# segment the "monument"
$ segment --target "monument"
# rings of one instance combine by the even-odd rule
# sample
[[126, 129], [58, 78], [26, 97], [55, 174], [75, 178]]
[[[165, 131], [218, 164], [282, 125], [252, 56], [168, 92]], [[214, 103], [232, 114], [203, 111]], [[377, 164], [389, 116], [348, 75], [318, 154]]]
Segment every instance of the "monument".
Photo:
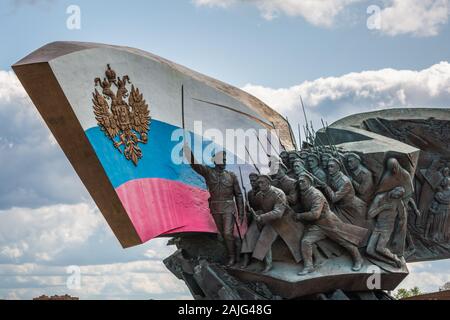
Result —
[[[184, 281], [194, 299], [393, 299], [385, 292], [395, 289], [408, 274], [406, 262], [433, 260], [450, 258], [450, 112], [446, 109], [394, 109], [351, 115], [315, 132], [308, 130], [307, 141], [298, 147], [288, 121], [258, 99], [236, 88], [149, 53], [132, 48], [90, 43], [56, 42], [44, 46], [13, 65], [13, 69], [122, 246], [126, 248], [144, 243], [156, 237], [168, 237], [168, 243], [178, 249], [163, 262], [173, 274]], [[230, 129], [245, 135], [234, 149], [216, 137], [226, 135]], [[267, 159], [267, 166], [258, 162], [259, 156], [247, 143], [245, 138], [253, 134]], [[264, 136], [257, 132], [270, 132]]]

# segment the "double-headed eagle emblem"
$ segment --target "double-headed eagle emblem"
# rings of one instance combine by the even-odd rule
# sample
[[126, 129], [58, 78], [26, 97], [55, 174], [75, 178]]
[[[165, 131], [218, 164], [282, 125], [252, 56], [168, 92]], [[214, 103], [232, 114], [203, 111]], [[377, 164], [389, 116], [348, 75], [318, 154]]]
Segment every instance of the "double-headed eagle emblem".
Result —
[[[142, 157], [142, 151], [139, 146], [139, 143], [147, 144], [148, 138], [148, 132], [151, 119], [148, 105], [144, 99], [138, 88], [131, 85], [131, 92], [128, 94], [127, 84], [131, 84], [128, 74], [122, 77], [116, 77], [116, 73], [108, 64], [104, 79], [95, 78], [95, 87], [99, 86], [103, 89], [101, 94], [95, 89], [92, 100], [93, 104], [94, 114], [98, 124], [107, 137], [111, 139], [116, 149], [124, 155], [127, 160], [131, 160], [136, 167], [138, 162]], [[117, 91], [114, 93], [114, 87]]]

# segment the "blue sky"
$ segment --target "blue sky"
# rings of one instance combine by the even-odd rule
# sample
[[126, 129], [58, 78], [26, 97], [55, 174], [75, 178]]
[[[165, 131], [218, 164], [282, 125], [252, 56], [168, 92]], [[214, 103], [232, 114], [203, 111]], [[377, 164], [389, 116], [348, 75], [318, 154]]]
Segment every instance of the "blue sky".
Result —
[[[151, 52], [248, 91], [264, 101], [294, 122], [301, 120], [298, 110], [298, 96], [302, 94], [311, 117], [317, 123], [323, 116], [329, 123], [350, 113], [395, 107], [450, 107], [450, 51], [449, 0], [326, 0], [310, 1], [288, 0], [192, 0], [113, 1], [3, 0], [0, 9], [0, 124], [0, 162], [3, 166], [0, 175], [0, 298], [30, 298], [42, 294], [66, 293], [66, 267], [73, 264], [81, 266], [83, 274], [82, 290], [68, 290], [72, 294], [85, 298], [181, 298], [190, 296], [186, 288], [165, 269], [160, 261], [173, 250], [166, 247], [164, 238], [127, 250], [122, 249], [12, 72], [10, 66], [30, 52], [49, 42], [59, 40], [91, 41], [135, 47]], [[407, 288], [417, 284], [425, 291], [435, 290], [449, 279], [449, 260], [411, 265], [412, 273], [402, 285]], [[67, 7], [75, 4], [81, 8], [81, 30], [70, 30], [66, 27]], [[368, 30], [366, 9], [371, 5], [377, 5], [381, 24], [378, 29]]]
[[[336, 76], [352, 72], [385, 68], [406, 69], [423, 69], [441, 61], [448, 61], [450, 57], [450, 29], [448, 24], [441, 25], [439, 35], [431, 37], [419, 37], [413, 34], [390, 36], [368, 29], [366, 25], [368, 5], [376, 4], [383, 8], [383, 1], [362, 1], [346, 8], [336, 19], [335, 25], [328, 27], [313, 25], [301, 17], [283, 15], [270, 21], [261, 17], [260, 11], [250, 4], [237, 5], [227, 8], [194, 5], [191, 0], [148, 1], [140, 0], [128, 2], [110, 1], [59, 1], [55, 0], [31, 1], [15, 1], [7, 0], [0, 10], [2, 47], [0, 66], [4, 71], [19, 58], [48, 42], [59, 40], [72, 40], [102, 42], [137, 47], [157, 54], [237, 86], [253, 83], [273, 87], [285, 87], [321, 77]], [[66, 29], [66, 8], [72, 4], [79, 4], [82, 14], [80, 31]]]

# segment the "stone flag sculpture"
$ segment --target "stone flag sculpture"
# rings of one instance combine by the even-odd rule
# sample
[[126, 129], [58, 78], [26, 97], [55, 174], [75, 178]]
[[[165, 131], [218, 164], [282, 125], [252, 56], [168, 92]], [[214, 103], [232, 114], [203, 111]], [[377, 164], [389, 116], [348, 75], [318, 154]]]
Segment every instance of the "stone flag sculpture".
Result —
[[[189, 164], [178, 164], [173, 162], [173, 155], [183, 138], [181, 128], [193, 133], [196, 122], [201, 124], [202, 131], [193, 136], [202, 139], [202, 132], [215, 128], [224, 134], [226, 129], [279, 129], [279, 141], [287, 148], [292, 148], [292, 139], [286, 120], [259, 100], [238, 89], [141, 50], [123, 47], [89, 43], [55, 42], [40, 48], [15, 64], [13, 68], [37, 108], [123, 247], [137, 245], [155, 237], [184, 232], [216, 232], [215, 226], [209, 213], [207, 200], [209, 196], [203, 179], [192, 170]], [[250, 164], [240, 166], [242, 172], [248, 173], [254, 168]], [[212, 140], [204, 139], [201, 152], [212, 145]], [[232, 150], [227, 150], [228, 157], [245, 157]], [[230, 166], [231, 170], [238, 172], [238, 166]]]

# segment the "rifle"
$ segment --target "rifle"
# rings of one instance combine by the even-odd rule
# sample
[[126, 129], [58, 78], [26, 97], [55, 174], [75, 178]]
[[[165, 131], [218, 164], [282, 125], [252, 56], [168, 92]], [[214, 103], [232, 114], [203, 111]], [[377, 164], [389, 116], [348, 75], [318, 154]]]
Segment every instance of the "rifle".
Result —
[[[339, 163], [341, 167], [343, 172], [346, 176], [350, 177], [349, 173], [348, 173], [347, 169], [341, 159], [338, 151], [332, 139], [330, 134], [328, 132], [328, 123], [326, 123], [325, 132], [328, 140], [330, 144], [330, 146], [334, 156]], [[323, 125], [323, 121], [322, 119], [322, 123]]]
[[[234, 220], [235, 224], [238, 234], [239, 238], [242, 244], [242, 237], [239, 225], [237, 221], [239, 217], [235, 218]], [[246, 199], [246, 190], [244, 184], [243, 184], [241, 168], [239, 165], [239, 170], [241, 179], [242, 187], [244, 191], [244, 199]], [[243, 209], [244, 211], [245, 214], [245, 205]], [[248, 200], [244, 200], [246, 201]]]
[[[277, 135], [279, 142], [279, 143], [283, 150], [286, 150], [285, 146], [283, 145], [281, 139], [279, 135], [277, 133]], [[277, 130], [273, 121], [271, 121], [273, 129]]]
[[305, 121], [305, 132], [307, 141], [312, 145], [313, 145], [311, 134], [310, 130], [309, 129], [308, 121], [304, 105], [301, 95], [300, 94], [300, 99], [302, 108]]
[[252, 217], [256, 222], [256, 214], [252, 207], [251, 207], [247, 197], [247, 192], [243, 182], [242, 172], [240, 167], [239, 166], [239, 171], [240, 175], [241, 183], [243, 187], [243, 189], [245, 193], [245, 208], [248, 208], [248, 210], [252, 216]]
[[298, 123], [298, 130], [299, 144], [299, 148], [302, 149], [302, 143], [301, 128], [300, 123]]
[[257, 140], [261, 146], [262, 150], [264, 151], [268, 158], [269, 158], [269, 155], [267, 151], [264, 147], [264, 146], [260, 140], [257, 132], [255, 128], [254, 131], [254, 132], [256, 139], [257, 137]]
[[261, 174], [260, 171], [256, 165], [251, 155], [248, 150], [247, 146], [245, 144], [245, 149], [247, 153], [249, 156], [249, 157], [252, 162], [254, 167], [258, 173], [259, 174]]
[[286, 117], [286, 119], [288, 126], [289, 131], [291, 139], [294, 145], [295, 150], [299, 150], [294, 134], [292, 128], [288, 119], [288, 117]]

